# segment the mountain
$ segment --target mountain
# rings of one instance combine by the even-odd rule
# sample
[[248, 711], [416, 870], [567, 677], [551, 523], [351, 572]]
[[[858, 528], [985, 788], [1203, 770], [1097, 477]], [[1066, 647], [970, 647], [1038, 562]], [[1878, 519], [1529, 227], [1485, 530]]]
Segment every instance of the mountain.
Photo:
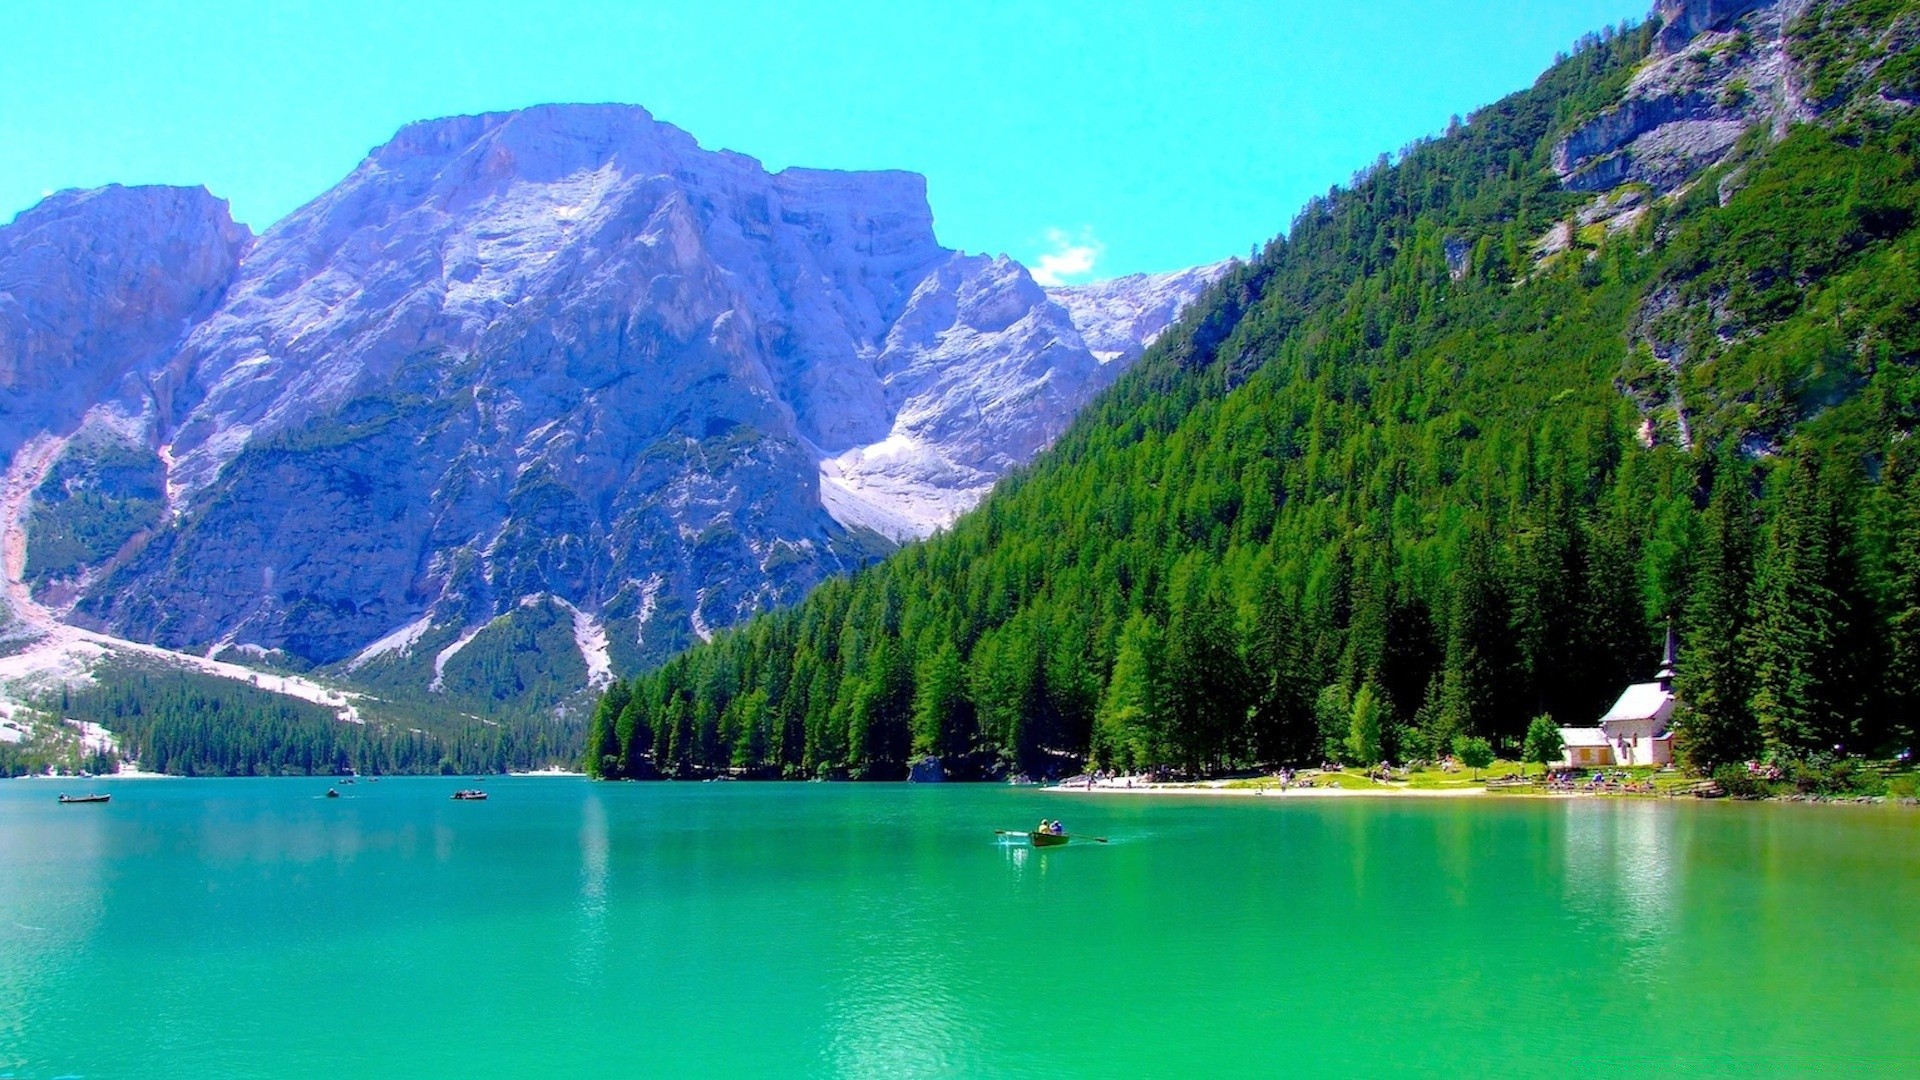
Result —
[[1260, 763], [1433, 759], [1476, 735], [1516, 755], [1533, 718], [1590, 726], [1623, 687], [1652, 675], [1667, 626], [1681, 636], [1679, 737], [1688, 763], [1703, 770], [1760, 756], [1822, 768], [1835, 757], [1910, 746], [1920, 716], [1920, 336], [1920, 4], [1912, 0], [1665, 0], [1649, 22], [1592, 35], [1527, 89], [1378, 164], [1301, 213], [1287, 234], [1216, 282], [1048, 451], [941, 534], [603, 694], [589, 733], [589, 767], [604, 776], [688, 775], [724, 768], [800, 776], [899, 777], [911, 756], [933, 752], [958, 774], [1166, 765], [1193, 772]]
[[691, 136], [631, 106], [549, 106], [409, 125], [332, 189], [253, 240], [206, 193], [156, 189], [60, 194], [0, 232], [10, 407], [1, 450], [40, 440], [12, 463], [9, 484], [28, 492], [22, 582], [58, 617], [113, 636], [300, 671], [318, 667], [392, 693], [436, 693], [465, 710], [548, 704], [580, 684], [637, 669], [942, 525], [1048, 442], [1221, 267], [1100, 286], [1105, 300], [1076, 322], [1076, 289], [1044, 291], [1016, 261], [958, 253], [937, 243], [922, 177], [898, 172], [767, 171], [751, 157], [702, 149]]
[[86, 192], [64, 192], [47, 198], [0, 231], [0, 463], [9, 460], [34, 434], [68, 432], [90, 408], [105, 400], [140, 396], [139, 378], [157, 364], [188, 328], [208, 316], [224, 293], [250, 243], [251, 233], [230, 219], [226, 205], [201, 189], [114, 186]]

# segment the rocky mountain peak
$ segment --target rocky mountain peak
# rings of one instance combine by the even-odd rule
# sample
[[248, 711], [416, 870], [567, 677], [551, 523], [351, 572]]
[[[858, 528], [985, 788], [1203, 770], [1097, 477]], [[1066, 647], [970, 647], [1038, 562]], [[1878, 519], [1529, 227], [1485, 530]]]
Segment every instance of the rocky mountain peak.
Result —
[[97, 189], [61, 191], [22, 213], [0, 233], [0, 464], [36, 431], [69, 429], [92, 406], [113, 395], [141, 397], [140, 387], [122, 387], [122, 381], [156, 363], [221, 300], [253, 238], [247, 227], [232, 221], [227, 204], [201, 188], [115, 185]]
[[[141, 406], [36, 458], [34, 520], [57, 526], [81, 504], [61, 494], [83, 489], [113, 523], [81, 548], [41, 546], [27, 573], [36, 598], [90, 627], [175, 648], [351, 666], [356, 678], [458, 695], [498, 675], [503, 656], [584, 656], [585, 671], [630, 670], [885, 551], [889, 540], [924, 535], [976, 501], [999, 476], [1037, 454], [1217, 271], [1132, 278], [1085, 302], [1078, 290], [1044, 290], [1016, 260], [955, 252], [937, 242], [923, 178], [907, 172], [768, 171], [751, 156], [705, 150], [688, 134], [631, 105], [559, 105], [414, 123], [377, 148], [340, 183], [216, 266], [207, 296], [143, 360]], [[515, 684], [579, 685], [558, 667]], [[115, 313], [94, 309], [74, 318], [106, 325]], [[44, 430], [70, 435], [77, 413]]]

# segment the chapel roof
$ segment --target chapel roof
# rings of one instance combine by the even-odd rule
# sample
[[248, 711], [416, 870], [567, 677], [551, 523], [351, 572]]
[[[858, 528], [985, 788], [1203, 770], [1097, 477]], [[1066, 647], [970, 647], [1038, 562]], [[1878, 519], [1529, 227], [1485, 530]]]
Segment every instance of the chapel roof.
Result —
[[1660, 681], [1630, 685], [1601, 720], [1601, 724], [1618, 721], [1656, 719], [1673, 700], [1674, 696], [1671, 690]]

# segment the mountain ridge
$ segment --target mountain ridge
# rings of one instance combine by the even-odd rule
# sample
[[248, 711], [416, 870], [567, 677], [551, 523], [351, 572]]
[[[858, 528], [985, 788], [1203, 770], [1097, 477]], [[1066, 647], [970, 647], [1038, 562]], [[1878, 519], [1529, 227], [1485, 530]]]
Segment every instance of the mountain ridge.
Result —
[[[1157, 331], [1134, 312], [1087, 316], [1104, 354], [1095, 358], [1068, 310], [1013, 260], [953, 252], [936, 241], [923, 177], [900, 171], [765, 170], [750, 156], [713, 151], [637, 106], [553, 106], [415, 122], [372, 151], [342, 183], [242, 245], [172, 334], [114, 369], [133, 386], [38, 425], [68, 440], [30, 484], [24, 581], [55, 613], [100, 632], [300, 670], [325, 665], [400, 693], [466, 685], [461, 707], [487, 709], [556, 696], [552, 673], [515, 675], [507, 699], [495, 699], [493, 675], [460, 676], [470, 643], [528, 632], [579, 657], [555, 659], [558, 671], [607, 670], [590, 642], [608, 638], [608, 662], [628, 672], [889, 548], [939, 527], [1037, 449]], [[1175, 306], [1207, 280], [1208, 269], [1137, 279], [1147, 305]]]

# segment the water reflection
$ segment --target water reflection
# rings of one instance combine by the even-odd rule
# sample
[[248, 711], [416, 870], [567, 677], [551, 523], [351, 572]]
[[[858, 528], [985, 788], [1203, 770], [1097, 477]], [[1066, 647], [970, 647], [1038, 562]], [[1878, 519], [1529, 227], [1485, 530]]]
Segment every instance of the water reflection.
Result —
[[1672, 942], [1683, 859], [1673, 808], [1639, 800], [1598, 803], [1587, 800], [1570, 800], [1565, 803], [1564, 871], [1567, 905], [1590, 929], [1611, 928], [1624, 952], [1626, 970], [1641, 976], [1655, 975]]
[[580, 887], [576, 909], [579, 915], [581, 928], [573, 964], [576, 981], [585, 985], [595, 985], [601, 976], [607, 936], [606, 922], [609, 867], [609, 834], [605, 808], [597, 794], [589, 794], [582, 803], [582, 818], [579, 834], [580, 866]]

